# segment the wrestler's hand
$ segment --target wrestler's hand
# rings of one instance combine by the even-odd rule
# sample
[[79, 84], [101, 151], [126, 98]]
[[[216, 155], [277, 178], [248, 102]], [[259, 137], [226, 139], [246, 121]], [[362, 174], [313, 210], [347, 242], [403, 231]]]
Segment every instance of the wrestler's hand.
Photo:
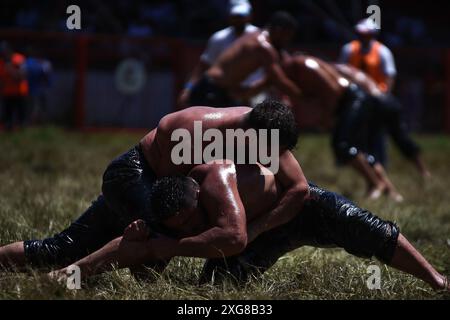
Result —
[[47, 273], [47, 276], [50, 280], [55, 281], [60, 284], [66, 284], [67, 282], [68, 275], [66, 269], [66, 268], [58, 270], [57, 270]]
[[140, 219], [133, 222], [129, 225], [128, 225], [124, 231], [123, 239], [127, 240], [128, 241], [140, 241], [145, 240], [149, 237], [150, 231], [146, 224], [143, 220]]

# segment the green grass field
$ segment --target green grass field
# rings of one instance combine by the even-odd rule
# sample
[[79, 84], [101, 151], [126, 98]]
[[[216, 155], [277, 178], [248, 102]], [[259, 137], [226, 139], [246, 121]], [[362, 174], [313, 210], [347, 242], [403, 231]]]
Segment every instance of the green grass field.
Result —
[[[198, 286], [197, 281], [202, 265], [202, 259], [182, 258], [174, 259], [164, 273], [160, 275], [155, 283], [140, 283], [130, 276], [127, 270], [118, 270], [94, 277], [82, 284], [82, 290], [69, 290], [37, 273], [29, 274], [0, 272], [0, 299], [446, 299], [448, 295], [434, 292], [422, 282], [385, 266], [374, 260], [364, 260], [356, 258], [339, 249], [318, 249], [303, 247], [285, 256], [261, 278], [240, 287], [228, 283], [218, 286]], [[29, 129], [12, 135], [0, 133], [0, 245], [24, 239], [45, 237], [60, 231], [83, 212], [100, 192], [101, 174], [110, 160], [137, 143], [141, 136], [134, 134], [113, 134], [101, 133], [93, 134], [70, 132], [55, 128]], [[448, 193], [450, 186], [450, 137], [440, 136], [427, 136], [418, 138], [434, 178], [424, 183], [411, 165], [399, 157], [398, 153], [392, 150], [389, 171], [394, 182], [405, 197], [405, 203], [396, 204], [386, 199], [370, 202], [364, 200], [364, 183], [351, 169], [334, 167], [327, 136], [306, 135], [301, 138], [296, 153], [307, 177], [323, 187], [342, 193], [364, 207], [384, 218], [396, 221], [409, 239], [438, 270], [450, 276], [450, 200]], [[378, 264], [382, 269], [381, 290], [368, 290], [365, 283], [368, 276], [365, 269], [371, 264]]]

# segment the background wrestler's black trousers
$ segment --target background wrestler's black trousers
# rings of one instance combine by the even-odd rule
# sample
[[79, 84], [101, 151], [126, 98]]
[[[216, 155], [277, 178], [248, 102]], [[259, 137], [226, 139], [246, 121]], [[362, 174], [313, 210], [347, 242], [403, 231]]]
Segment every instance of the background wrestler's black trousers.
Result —
[[369, 144], [369, 153], [375, 156], [380, 163], [385, 164], [386, 155], [381, 155], [378, 153], [379, 147], [377, 147], [377, 142], [373, 139], [379, 136], [383, 136], [385, 132], [391, 137], [394, 143], [405, 158], [412, 159], [420, 152], [420, 148], [412, 139], [408, 131], [407, 125], [402, 115], [402, 108], [399, 101], [392, 95], [384, 95], [382, 97], [373, 97], [372, 107], [374, 109], [370, 112], [369, 131], [370, 132], [368, 146]]

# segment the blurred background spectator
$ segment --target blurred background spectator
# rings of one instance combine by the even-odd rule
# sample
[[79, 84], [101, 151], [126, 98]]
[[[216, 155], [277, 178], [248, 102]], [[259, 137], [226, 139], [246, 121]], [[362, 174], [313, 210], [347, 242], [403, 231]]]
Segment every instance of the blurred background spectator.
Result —
[[[111, 0], [107, 1], [87, 0], [48, 0], [44, 1], [24, 0], [3, 0], [0, 4], [0, 40], [7, 40], [19, 53], [27, 52], [28, 47], [40, 53], [38, 57], [31, 55], [27, 62], [32, 71], [27, 80], [39, 84], [36, 91], [31, 83], [31, 100], [37, 102], [45, 91], [46, 109], [34, 107], [33, 111], [46, 110], [41, 116], [53, 123], [83, 126], [110, 126], [147, 127], [153, 125], [160, 117], [176, 108], [176, 101], [206, 46], [209, 36], [229, 25], [230, 0]], [[291, 50], [301, 50], [327, 60], [337, 60], [340, 48], [355, 38], [353, 27], [359, 20], [367, 17], [366, 8], [372, 4], [380, 5], [382, 26], [377, 39], [392, 50], [398, 71], [393, 93], [401, 98], [411, 128], [423, 131], [450, 131], [450, 38], [448, 16], [450, 2], [438, 0], [426, 4], [422, 2], [375, 0], [249, 0], [252, 7], [252, 25], [263, 27], [272, 13], [278, 10], [288, 11], [298, 20], [299, 28]], [[118, 66], [128, 59], [135, 59], [133, 72], [147, 74], [141, 89], [132, 95], [125, 94], [116, 88]], [[81, 30], [66, 30], [66, 9], [71, 3], [81, 7]], [[40, 72], [38, 65], [45, 60], [52, 65], [52, 86], [48, 87], [48, 71]], [[305, 117], [302, 128], [316, 130], [316, 123]]]
[[[191, 0], [136, 0], [132, 1], [120, 0], [101, 1], [89, 0], [70, 1], [60, 0], [35, 1], [31, 0], [3, 0], [1, 4], [0, 26], [4, 28], [21, 28], [45, 31], [65, 31], [65, 10], [69, 4], [76, 4], [83, 8], [83, 32], [104, 33], [125, 33], [144, 36], [153, 35], [173, 36], [201, 40], [206, 40], [211, 34], [227, 25], [229, 0], [211, 0], [207, 1]], [[438, 45], [449, 45], [450, 34], [446, 32], [449, 3], [444, 0], [433, 1], [433, 6], [404, 0], [390, 1], [368, 1], [346, 0], [335, 1], [319, 0], [250, 0], [253, 10], [254, 23], [259, 26], [264, 24], [272, 12], [279, 10], [286, 10], [299, 19], [300, 31], [297, 36], [297, 42], [322, 44], [341, 43], [348, 40], [353, 24], [362, 18], [361, 14], [370, 3], [382, 6], [383, 27], [379, 38], [388, 45], [427, 45], [431, 43]]]
[[45, 118], [48, 89], [50, 88], [51, 82], [52, 66], [51, 62], [43, 57], [40, 57], [34, 49], [28, 49], [25, 65], [26, 72], [29, 90], [29, 106], [28, 115], [29, 119], [32, 124], [41, 124], [46, 120]]
[[26, 60], [25, 56], [17, 52], [6, 42], [0, 42], [0, 83], [3, 111], [3, 120], [6, 130], [9, 131], [13, 130], [16, 126], [21, 128], [24, 124], [27, 111], [27, 99], [29, 94], [29, 90], [26, 72]]

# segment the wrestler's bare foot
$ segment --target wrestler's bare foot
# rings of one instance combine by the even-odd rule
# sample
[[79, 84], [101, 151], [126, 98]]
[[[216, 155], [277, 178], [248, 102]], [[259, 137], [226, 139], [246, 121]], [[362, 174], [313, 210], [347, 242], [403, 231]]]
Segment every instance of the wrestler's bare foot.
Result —
[[370, 186], [369, 187], [367, 193], [367, 198], [370, 200], [376, 200], [380, 198], [386, 191], [387, 188], [385, 184], [379, 183], [381, 184]]
[[404, 199], [403, 197], [398, 191], [394, 190], [387, 190], [386, 193], [386, 195], [394, 201], [398, 203], [400, 203], [404, 201]]
[[437, 291], [439, 291], [450, 292], [450, 285], [449, 281], [447, 277], [442, 275], [438, 275], [435, 279], [435, 280], [433, 284], [430, 284], [433, 289]]
[[66, 283], [68, 275], [67, 277], [67, 274], [66, 269], [59, 269], [61, 270], [57, 270], [47, 273], [47, 276], [52, 280], [57, 282], [61, 284]]
[[429, 172], [431, 171], [425, 170], [422, 173], [421, 171], [421, 175], [424, 181], [427, 181], [431, 179], [432, 177], [431, 173]]
[[440, 290], [442, 290], [446, 292], [450, 292], [450, 284], [449, 280], [446, 276], [442, 276], [442, 283], [439, 289]]

